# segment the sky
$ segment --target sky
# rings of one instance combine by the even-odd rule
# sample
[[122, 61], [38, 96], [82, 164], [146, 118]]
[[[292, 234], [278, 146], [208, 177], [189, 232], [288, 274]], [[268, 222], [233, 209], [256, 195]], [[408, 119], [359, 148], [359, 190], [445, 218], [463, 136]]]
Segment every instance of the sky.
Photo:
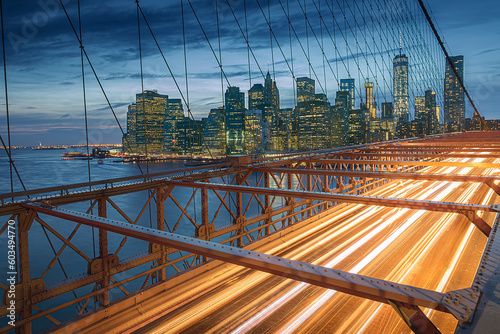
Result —
[[[292, 69], [296, 77], [309, 76], [316, 80], [316, 93], [324, 92], [333, 104], [339, 78], [353, 77], [359, 90], [359, 83], [368, 80], [376, 82], [376, 102], [390, 101], [392, 57], [399, 52], [399, 30], [401, 35], [402, 49], [410, 58], [411, 97], [431, 88], [442, 95], [444, 71], [444, 59], [427, 25], [421, 33], [393, 21], [383, 29], [376, 29], [380, 21], [362, 19], [371, 10], [379, 16], [390, 11], [383, 6], [407, 6], [412, 13], [419, 13], [416, 0], [337, 0], [277, 1], [255, 0], [228, 0], [244, 32], [248, 31], [249, 50], [238, 26], [225, 0], [185, 0], [182, 15], [181, 0], [169, 1], [141, 0], [140, 5], [162, 51], [162, 57], [144, 19], [140, 17], [143, 84], [141, 80], [137, 11], [136, 1], [111, 0], [103, 1], [81, 0], [81, 25], [83, 45], [93, 67], [84, 59], [86, 105], [89, 142], [94, 145], [121, 142], [121, 131], [116, 118], [125, 132], [127, 108], [142, 89], [154, 89], [173, 98], [183, 98], [196, 119], [206, 117], [211, 109], [222, 105], [222, 95], [228, 85], [239, 86], [245, 93], [252, 84], [264, 82], [262, 75], [269, 71], [276, 80], [280, 93], [282, 107], [292, 108], [294, 104]], [[35, 145], [84, 144], [86, 140], [82, 71], [79, 42], [58, 0], [25, 0], [21, 6], [19, 2], [4, 2], [3, 11], [11, 145]], [[465, 82], [480, 113], [488, 119], [500, 118], [497, 107], [500, 103], [500, 2], [492, 0], [454, 0], [428, 1], [427, 5], [451, 55], [464, 55]], [[7, 121], [4, 86], [1, 79], [0, 110], [0, 134], [7, 141]], [[64, 0], [64, 5], [78, 34], [78, 0]], [[419, 33], [430, 47], [426, 49], [418, 42]], [[421, 26], [426, 25], [420, 14], [415, 20]], [[467, 104], [466, 118], [472, 116], [472, 108]], [[271, 39], [267, 22], [271, 23], [274, 35]], [[220, 58], [225, 75], [221, 83]], [[312, 24], [306, 27], [304, 11]], [[288, 26], [286, 14], [291, 20], [293, 29]], [[219, 20], [219, 35], [217, 31], [217, 11]]]

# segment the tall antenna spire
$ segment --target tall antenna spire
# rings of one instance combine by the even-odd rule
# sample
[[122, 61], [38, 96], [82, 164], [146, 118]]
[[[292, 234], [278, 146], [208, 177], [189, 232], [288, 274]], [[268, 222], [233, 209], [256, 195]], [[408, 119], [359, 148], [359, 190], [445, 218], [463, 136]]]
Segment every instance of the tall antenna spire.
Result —
[[402, 39], [401, 28], [399, 31], [399, 42], [400, 56], [402, 55]]

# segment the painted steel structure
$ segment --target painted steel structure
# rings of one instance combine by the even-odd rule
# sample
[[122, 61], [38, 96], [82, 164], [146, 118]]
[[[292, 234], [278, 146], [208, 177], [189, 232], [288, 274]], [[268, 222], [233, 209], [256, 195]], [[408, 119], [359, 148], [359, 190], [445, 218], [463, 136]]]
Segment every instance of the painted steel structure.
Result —
[[[475, 203], [456, 203], [364, 195], [368, 191], [397, 180], [421, 179], [486, 184], [498, 194], [500, 175], [437, 175], [422, 171], [427, 166], [463, 167], [499, 171], [500, 133], [466, 133], [363, 145], [251, 160], [247, 157], [231, 157], [223, 164], [204, 166], [175, 171], [1, 195], [0, 214], [8, 220], [1, 227], [0, 233], [9, 233], [9, 221], [15, 221], [18, 250], [17, 257], [19, 277], [16, 286], [16, 330], [21, 333], [29, 333], [38, 329], [38, 324], [47, 319], [55, 325], [54, 331], [70, 331], [96, 323], [121, 324], [143, 317], [155, 317], [144, 309], [144, 315], [140, 316], [132, 311], [135, 307], [147, 307], [147, 301], [161, 294], [167, 284], [174, 287], [198, 273], [208, 271], [223, 261], [328, 288], [391, 305], [413, 331], [422, 332], [438, 330], [419, 307], [428, 307], [453, 314], [459, 321], [459, 326], [475, 326], [488, 320], [488, 316], [474, 317], [476, 306], [484, 304], [493, 283], [481, 284], [493, 278], [499, 266], [489, 258], [487, 265], [494, 267], [485, 272], [479, 266], [477, 279], [468, 283], [465, 289], [443, 293], [297, 261], [253, 250], [260, 245], [301, 232], [333, 209], [351, 203], [363, 206], [382, 206], [431, 211], [457, 213], [479, 228], [488, 240], [485, 256], [498, 250], [494, 237], [499, 223], [498, 216], [494, 223], [486, 214], [500, 211], [498, 206]], [[40, 237], [40, 229], [51, 235], [53, 254], [46, 266], [33, 260], [39, 251], [33, 249], [33, 240]], [[98, 245], [94, 256], [88, 245], [89, 234], [83, 234], [86, 225], [96, 228]], [[130, 211], [126, 198], [144, 203], [140, 212]], [[0, 287], [4, 290], [4, 303], [0, 310], [2, 316], [8, 314], [6, 293], [10, 288], [2, 283]], [[453, 155], [468, 159], [485, 159], [489, 162], [456, 162]], [[71, 272], [61, 271], [68, 259], [72, 262]], [[77, 315], [70, 322], [67, 313]], [[185, 300], [191, 295], [186, 291]]]

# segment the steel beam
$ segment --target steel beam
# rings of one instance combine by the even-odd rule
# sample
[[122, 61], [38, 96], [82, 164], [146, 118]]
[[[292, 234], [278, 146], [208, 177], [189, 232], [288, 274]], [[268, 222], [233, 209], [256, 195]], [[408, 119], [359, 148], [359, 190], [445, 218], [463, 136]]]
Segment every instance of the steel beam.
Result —
[[471, 323], [466, 323], [458, 324], [455, 334], [471, 334], [475, 333], [488, 334], [498, 333], [499, 329], [498, 325], [500, 317], [500, 287], [499, 283], [500, 271], [500, 214], [497, 214], [490, 236], [486, 245], [474, 279], [472, 285], [473, 292], [479, 296], [476, 311], [474, 315], [474, 321]]
[[434, 161], [405, 161], [383, 160], [361, 160], [339, 159], [317, 159], [309, 158], [311, 159], [301, 161], [313, 162], [321, 164], [341, 164], [364, 165], [383, 165], [414, 166], [423, 166], [446, 167], [464, 167], [487, 168], [500, 169], [500, 164], [494, 163], [477, 163], [455, 162], [446, 162], [442, 161], [438, 162]]
[[[99, 228], [98, 234], [99, 244], [99, 256], [102, 261], [102, 269], [104, 273], [104, 276], [100, 284], [103, 289], [110, 285], [111, 278], [110, 271], [109, 259], [108, 242], [108, 235], [106, 230]], [[99, 217], [107, 218], [107, 203], [106, 198], [98, 198], [98, 213]], [[109, 298], [109, 290], [100, 295], [99, 301], [101, 306], [108, 306], [110, 301]]]
[[446, 174], [405, 173], [373, 172], [350, 171], [346, 171], [323, 169], [284, 168], [251, 167], [249, 169], [256, 172], [277, 173], [307, 174], [314, 175], [340, 176], [347, 177], [372, 178], [402, 179], [411, 180], [445, 181], [456, 182], [471, 182], [486, 183], [491, 187], [495, 186], [498, 188], [500, 196], [500, 188], [492, 182], [500, 180], [500, 176], [496, 177], [482, 176], [456, 175]]
[[[413, 147], [409, 146], [387, 146], [383, 147], [378, 147], [364, 148], [357, 151], [368, 152], [368, 153], [373, 152], [423, 152], [455, 152], [461, 150], [470, 153], [472, 152], [485, 153], [486, 149], [482, 148], [470, 147], [465, 148], [461, 147], [447, 147], [425, 146], [417, 146]], [[491, 148], [486, 151], [491, 152], [495, 152], [495, 154], [500, 154], [500, 148]], [[483, 154], [488, 158], [489, 154]], [[336, 151], [331, 154], [337, 153]]]
[[418, 306], [414, 305], [407, 304], [395, 301], [389, 300], [389, 304], [393, 307], [403, 320], [414, 333], [423, 334], [432, 334], [441, 333], [438, 329], [427, 317], [421, 310]]
[[33, 204], [23, 204], [27, 209], [31, 209], [41, 213], [114, 232], [147, 241], [195, 253], [201, 255], [257, 270], [327, 288], [379, 302], [386, 303], [390, 300], [411, 305], [416, 305], [450, 313], [462, 321], [470, 308], [475, 308], [477, 297], [472, 297], [466, 293], [461, 292], [459, 297], [450, 304], [450, 301], [458, 292], [442, 293], [356, 274], [301, 262], [207, 241], [148, 228], [72, 211]]
[[[281, 189], [271, 189], [267, 188], [208, 183], [196, 182], [168, 181], [168, 183], [175, 186], [195, 188], [238, 192], [243, 193], [279, 196], [291, 198], [298, 198], [314, 200], [351, 203], [381, 206], [394, 207], [443, 212], [454, 212], [459, 213], [481, 211], [498, 212], [497, 208], [493, 206], [486, 206], [482, 205], [431, 201], [405, 199], [381, 197], [343, 194], [305, 191], [300, 191]], [[487, 237], [492, 227], [476, 219], [472, 221]]]
[[394, 158], [409, 157], [417, 159], [434, 158], [447, 158], [492, 158], [496, 159], [500, 158], [500, 154], [489, 154], [487, 155], [483, 154], [482, 155], [483, 151], [477, 151], [477, 153], [447, 153], [444, 155], [441, 153], [383, 153], [372, 153], [350, 152], [340, 152], [328, 155], [332, 157], [334, 156], [353, 157], [385, 157]]

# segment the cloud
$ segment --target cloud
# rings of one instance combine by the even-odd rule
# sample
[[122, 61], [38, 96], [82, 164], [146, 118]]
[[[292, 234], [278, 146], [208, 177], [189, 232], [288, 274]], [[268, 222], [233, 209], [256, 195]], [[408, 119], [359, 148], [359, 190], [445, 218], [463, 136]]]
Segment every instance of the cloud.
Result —
[[486, 54], [498, 51], [500, 50], [500, 46], [499, 48], [496, 48], [484, 50], [480, 52], [475, 54], [475, 56], [483, 55]]

